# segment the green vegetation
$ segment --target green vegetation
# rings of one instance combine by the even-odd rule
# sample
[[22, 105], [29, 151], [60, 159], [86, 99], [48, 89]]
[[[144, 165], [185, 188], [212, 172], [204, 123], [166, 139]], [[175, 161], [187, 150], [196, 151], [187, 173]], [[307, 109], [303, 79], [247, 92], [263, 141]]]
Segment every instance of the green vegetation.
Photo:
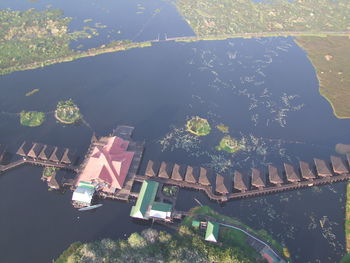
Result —
[[34, 89], [30, 91], [25, 94], [25, 96], [30, 96], [40, 91], [38, 90], [40, 89]]
[[306, 50], [308, 56], [316, 70], [318, 79], [320, 84], [320, 94], [329, 101], [333, 109], [335, 115], [339, 118], [350, 118], [350, 109], [349, 105], [350, 97], [350, 54], [349, 50], [350, 46], [350, 41], [349, 37], [298, 37], [295, 42], [304, 49]]
[[341, 260], [340, 263], [350, 263], [350, 254], [346, 254]]
[[169, 185], [165, 185], [162, 190], [164, 194], [165, 195], [170, 197], [174, 197], [176, 194], [178, 190], [178, 187], [176, 186]]
[[220, 124], [216, 126], [217, 129], [224, 133], [229, 133], [229, 127], [224, 125], [225, 124]]
[[45, 113], [43, 112], [31, 111], [25, 112], [27, 111], [22, 111], [20, 114], [20, 121], [21, 125], [25, 126], [34, 127], [40, 126], [43, 123], [45, 119]]
[[77, 105], [75, 105], [72, 99], [70, 99], [66, 101], [60, 101], [57, 105], [57, 107], [55, 111], [55, 118], [62, 123], [67, 124], [71, 124], [75, 123], [80, 120], [82, 116], [79, 109]]
[[229, 135], [227, 135], [222, 138], [218, 146], [216, 146], [216, 149], [220, 151], [225, 151], [229, 153], [233, 153], [242, 149], [244, 149], [244, 145], [240, 143]]
[[49, 178], [50, 177], [56, 172], [56, 168], [52, 167], [45, 167], [43, 170], [42, 176], [45, 178]]
[[327, 32], [331, 31], [340, 33], [349, 30], [350, 20], [350, 2], [347, 0], [317, 0], [301, 1], [275, 0], [256, 2], [249, 0], [179, 0], [175, 2], [178, 9], [195, 32], [197, 36], [218, 36], [239, 34], [264, 32], [269, 33], [290, 32], [294, 32], [298, 34], [304, 32], [309, 33]]
[[[189, 216], [187, 217], [183, 220], [183, 224], [187, 226], [191, 226], [194, 216], [209, 216], [212, 218], [217, 219], [228, 224], [232, 224], [237, 226], [255, 235], [261, 239], [268, 242], [273, 247], [282, 254], [283, 254], [283, 246], [271, 237], [265, 230], [261, 230], [257, 231], [244, 224], [238, 220], [237, 219], [222, 215], [216, 212], [209, 207], [207, 206], [202, 206], [200, 207], [196, 207], [191, 209], [190, 211], [193, 216]], [[243, 242], [237, 235], [238, 240], [235, 241], [236, 243]], [[220, 236], [219, 239], [220, 241]]]
[[186, 126], [186, 130], [189, 132], [198, 136], [204, 136], [209, 134], [211, 130], [211, 128], [207, 120], [206, 119], [196, 116], [187, 121]]
[[196, 233], [186, 226], [182, 226], [177, 233], [171, 234], [153, 229], [145, 229], [141, 234], [135, 233], [131, 234], [127, 240], [122, 240], [114, 241], [109, 239], [105, 239], [96, 242], [83, 244], [79, 243], [72, 244], [54, 263], [83, 263], [87, 262], [122, 263], [128, 262], [133, 263], [138, 263], [140, 262], [149, 263], [157, 262], [161, 263], [168, 262], [185, 263], [189, 262], [194, 263], [211, 262], [224, 263], [228, 262], [233, 263], [254, 263], [261, 259], [259, 256], [246, 255], [237, 248], [233, 248], [225, 244], [217, 244], [204, 241], [203, 236]]
[[71, 18], [67, 17], [62, 17], [62, 11], [56, 9], [52, 10], [38, 11], [34, 9], [30, 9], [25, 11], [13, 11], [8, 9], [6, 10], [0, 10], [0, 75], [10, 73], [16, 71], [32, 69], [58, 63], [72, 61], [80, 58], [98, 55], [104, 53], [115, 52], [140, 47], [146, 47], [151, 46], [151, 42], [132, 43], [131, 41], [125, 40], [112, 42], [108, 45], [103, 45], [100, 47], [90, 49], [86, 51], [75, 51], [70, 49], [70, 42], [79, 38], [90, 38], [98, 33], [96, 29], [91, 27], [86, 27], [81, 31], [68, 32], [68, 28]]
[[347, 196], [346, 201], [345, 222], [345, 232], [346, 238], [345, 236], [346, 244], [346, 249], [347, 253], [350, 253], [350, 183], [349, 181], [347, 185], [347, 189], [346, 196]]

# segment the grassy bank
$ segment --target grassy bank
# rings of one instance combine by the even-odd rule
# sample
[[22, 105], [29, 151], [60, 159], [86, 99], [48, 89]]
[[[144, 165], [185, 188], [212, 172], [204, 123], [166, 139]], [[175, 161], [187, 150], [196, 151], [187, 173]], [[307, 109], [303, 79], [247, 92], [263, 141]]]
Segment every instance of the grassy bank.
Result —
[[295, 40], [297, 44], [305, 50], [316, 71], [317, 77], [319, 81], [320, 89], [320, 94], [331, 104], [335, 116], [339, 118], [350, 118], [350, 109], [349, 105], [350, 97], [350, 54], [349, 50], [350, 46], [350, 39], [347, 37], [328, 37], [324, 38], [316, 37], [297, 37]]

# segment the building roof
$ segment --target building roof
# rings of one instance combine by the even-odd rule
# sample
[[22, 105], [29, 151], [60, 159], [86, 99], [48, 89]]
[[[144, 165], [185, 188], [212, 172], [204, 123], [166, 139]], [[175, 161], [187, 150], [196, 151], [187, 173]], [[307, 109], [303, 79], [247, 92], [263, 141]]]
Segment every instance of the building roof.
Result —
[[0, 161], [1, 163], [5, 154], [5, 146], [0, 144]]
[[316, 178], [316, 177], [314, 173], [311, 169], [309, 163], [302, 161], [300, 161], [300, 168], [301, 174], [304, 179], [312, 179]]
[[215, 222], [209, 221], [208, 221], [205, 235], [205, 239], [206, 241], [217, 242], [218, 240], [219, 228], [219, 224]]
[[263, 176], [259, 170], [255, 168], [252, 168], [252, 178], [251, 182], [252, 186], [259, 187], [257, 188], [264, 187], [266, 186], [265, 177], [266, 176]]
[[196, 183], [196, 178], [194, 176], [193, 171], [193, 167], [191, 166], [187, 166], [186, 172], [185, 175], [185, 181], [189, 183]]
[[165, 212], [171, 212], [172, 208], [172, 205], [167, 203], [161, 202], [153, 202], [151, 210]]
[[162, 178], [169, 179], [169, 177], [170, 177], [168, 172], [167, 170], [167, 166], [168, 166], [166, 162], [162, 162], [160, 166], [160, 167], [159, 171], [158, 176]]
[[152, 177], [156, 176], [156, 172], [154, 170], [154, 162], [151, 160], [149, 160], [147, 166], [145, 173], [146, 176]]
[[318, 176], [323, 177], [333, 176], [332, 175], [332, 173], [329, 168], [326, 162], [325, 161], [320, 159], [314, 158], [314, 161], [316, 168]]
[[200, 225], [200, 221], [198, 220], [194, 220], [196, 219], [192, 220], [192, 226], [198, 228]]
[[60, 186], [56, 179], [56, 174], [57, 176], [56, 172], [54, 172], [51, 177], [48, 183], [48, 186], [53, 189], [60, 189]]
[[203, 185], [207, 185], [208, 186], [211, 184], [208, 179], [207, 174], [207, 170], [204, 168], [200, 167], [199, 183]]
[[183, 176], [180, 170], [180, 165], [176, 164], [175, 164], [173, 168], [172, 175], [171, 174], [171, 179], [178, 181], [183, 181]]
[[277, 167], [270, 165], [268, 165], [269, 181], [274, 184], [282, 184], [283, 182], [283, 180], [279, 172], [278, 171]]
[[57, 148], [59, 147], [54, 147], [54, 148], [49, 158], [49, 160], [55, 162], [59, 162], [61, 160], [62, 152]]
[[33, 158], [37, 158], [39, 155], [43, 147], [43, 145], [38, 143], [33, 143], [33, 145], [29, 152], [28, 152], [27, 156]]
[[134, 152], [127, 151], [127, 149], [129, 142], [115, 136], [113, 137], [109, 137], [105, 145], [98, 145], [93, 148], [91, 155], [87, 159], [85, 167], [79, 175], [77, 182], [83, 181], [92, 182], [101, 186], [102, 191], [112, 193], [114, 193], [116, 189], [120, 189], [122, 188], [133, 158]]
[[144, 180], [137, 200], [136, 204], [132, 207], [130, 215], [132, 217], [139, 218], [143, 219], [146, 218], [146, 213], [149, 207], [153, 202], [155, 198], [159, 185], [159, 183], [154, 181]]
[[53, 146], [45, 145], [44, 146], [41, 151], [38, 157], [40, 159], [44, 160], [48, 160], [50, 156], [54, 149]]
[[29, 144], [24, 141], [19, 148], [16, 153], [16, 154], [24, 157], [27, 156], [28, 153], [32, 145], [33, 144]]
[[300, 177], [295, 171], [294, 167], [292, 165], [285, 163], [284, 162], [284, 166], [287, 179], [290, 182], [296, 182], [300, 181]]
[[334, 172], [338, 174], [345, 174], [349, 173], [349, 171], [345, 165], [340, 157], [332, 156], [331, 157], [331, 161], [333, 169]]
[[80, 182], [78, 186], [73, 193], [72, 200], [73, 201], [84, 203], [89, 206], [90, 205], [95, 191], [95, 187], [91, 184], [86, 182]]
[[234, 174], [234, 183], [233, 185], [235, 189], [242, 191], [246, 191], [248, 188], [248, 186], [245, 179], [241, 173], [237, 171], [235, 171]]
[[217, 174], [216, 177], [216, 192], [221, 194], [224, 195], [229, 193], [227, 188], [224, 183], [224, 177], [221, 175]]

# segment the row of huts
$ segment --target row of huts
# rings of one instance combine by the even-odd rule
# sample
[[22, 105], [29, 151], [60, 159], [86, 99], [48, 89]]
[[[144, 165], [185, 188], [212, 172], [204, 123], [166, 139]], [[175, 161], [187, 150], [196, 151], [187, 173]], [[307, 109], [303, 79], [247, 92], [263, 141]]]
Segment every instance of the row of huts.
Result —
[[57, 163], [68, 164], [66, 165], [74, 164], [76, 160], [76, 157], [69, 148], [60, 148], [55, 146], [47, 145], [39, 143], [31, 143], [23, 142], [16, 153], [24, 158], [29, 158], [35, 160], [39, 160], [52, 162]]
[[[280, 186], [287, 183], [297, 183], [303, 181], [310, 181], [310, 183], [317, 178], [323, 178], [345, 174], [349, 174], [350, 155], [347, 155], [347, 163], [344, 163], [340, 157], [335, 156], [331, 156], [330, 164], [323, 160], [315, 158], [313, 166], [308, 163], [303, 161], [298, 162], [300, 167], [296, 168], [290, 164], [284, 163], [282, 172], [280, 172], [278, 168], [272, 165], [268, 165], [268, 172], [266, 175], [256, 168], [252, 168], [250, 176], [246, 176], [236, 170], [232, 176], [224, 176], [217, 174], [215, 176], [215, 192], [224, 195], [229, 194], [231, 190], [243, 192], [248, 191], [251, 189], [262, 189], [269, 186]], [[188, 184], [192, 184], [195, 189], [195, 185], [210, 186], [213, 185], [208, 178], [208, 170], [204, 168], [195, 168], [191, 166], [181, 166], [177, 164], [173, 165], [163, 162], [159, 165], [152, 161], [149, 161], [145, 172], [146, 177], [157, 177], [171, 180], [179, 182], [184, 182]], [[232, 188], [226, 186], [228, 185], [232, 186]]]

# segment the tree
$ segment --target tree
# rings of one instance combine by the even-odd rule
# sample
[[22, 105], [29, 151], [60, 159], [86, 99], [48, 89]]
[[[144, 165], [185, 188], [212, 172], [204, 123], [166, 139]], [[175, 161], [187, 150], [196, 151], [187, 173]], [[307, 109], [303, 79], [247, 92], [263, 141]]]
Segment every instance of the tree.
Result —
[[128, 239], [128, 241], [129, 245], [133, 248], [138, 248], [143, 247], [147, 244], [145, 239], [139, 234], [135, 232], [136, 233], [132, 233]]

